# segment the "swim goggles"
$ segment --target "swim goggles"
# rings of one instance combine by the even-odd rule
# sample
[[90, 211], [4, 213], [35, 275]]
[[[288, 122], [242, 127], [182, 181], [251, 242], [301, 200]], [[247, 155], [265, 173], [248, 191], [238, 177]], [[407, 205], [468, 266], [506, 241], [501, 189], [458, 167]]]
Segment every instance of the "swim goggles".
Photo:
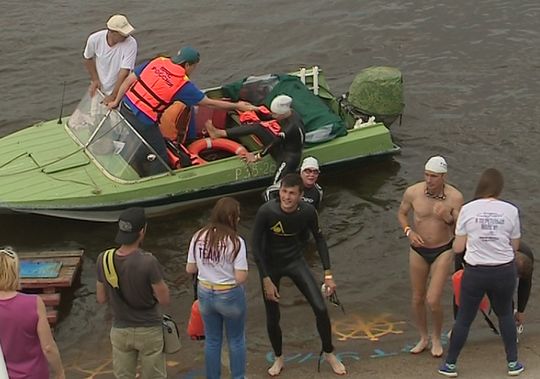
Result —
[[327, 298], [329, 302], [335, 306], [340, 308], [344, 314], [346, 313], [343, 305], [339, 299], [336, 290], [330, 295], [327, 295], [326, 288], [327, 290], [326, 284], [323, 283], [321, 287], [321, 292], [323, 296]]

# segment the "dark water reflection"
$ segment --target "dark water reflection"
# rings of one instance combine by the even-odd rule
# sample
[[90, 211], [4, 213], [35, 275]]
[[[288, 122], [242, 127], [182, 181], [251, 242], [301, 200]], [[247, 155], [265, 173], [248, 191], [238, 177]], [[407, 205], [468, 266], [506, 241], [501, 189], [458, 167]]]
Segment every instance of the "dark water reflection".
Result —
[[[320, 216], [331, 250], [341, 300], [345, 303], [349, 314], [367, 316], [387, 313], [400, 320], [409, 320], [409, 289], [406, 246], [395, 217], [404, 188], [421, 178], [423, 162], [432, 154], [445, 154], [450, 165], [450, 181], [462, 189], [466, 198], [470, 198], [478, 174], [489, 165], [501, 169], [507, 178], [505, 195], [521, 208], [525, 240], [534, 247], [539, 240], [538, 197], [534, 195], [540, 179], [538, 142], [540, 53], [539, 2], [530, 0], [519, 1], [494, 0], [438, 2], [428, 1], [293, 1], [277, 0], [266, 6], [243, 0], [181, 2], [165, 0], [158, 3], [143, 1], [4, 1], [0, 18], [3, 30], [0, 46], [0, 93], [4, 94], [0, 116], [0, 137], [38, 120], [56, 118], [59, 112], [62, 83], [66, 82], [66, 111], [74, 107], [89, 80], [80, 61], [86, 35], [102, 26], [109, 15], [117, 11], [126, 12], [137, 29], [140, 61], [160, 53], [173, 54], [184, 42], [200, 48], [203, 61], [193, 79], [201, 88], [240, 78], [248, 74], [292, 70], [301, 65], [320, 64], [336, 93], [343, 93], [358, 70], [370, 65], [395, 65], [403, 71], [406, 85], [406, 108], [402, 126], [394, 127], [395, 142], [402, 147], [402, 155], [380, 162], [371, 162], [338, 172], [324, 172], [321, 179], [326, 193]], [[98, 252], [112, 245], [116, 226], [29, 216], [0, 216], [0, 243], [31, 249], [84, 247], [86, 254], [80, 282], [64, 303], [56, 334], [68, 363], [84, 359], [91, 368], [108, 357], [110, 350], [107, 334], [110, 317], [105, 307], [95, 305], [95, 262]], [[161, 260], [174, 295], [172, 313], [185, 323], [191, 298], [189, 279], [183, 270], [189, 237], [208, 219], [210, 204], [195, 209], [151, 221], [145, 246]], [[284, 327], [287, 332], [285, 345], [292, 350], [316, 351], [318, 344], [314, 328], [305, 324], [310, 310], [287, 282], [284, 287]], [[264, 316], [258, 288], [257, 275], [254, 269], [249, 282], [248, 348], [260, 364], [269, 347], [262, 324]], [[255, 194], [241, 197], [242, 209], [241, 233], [247, 237], [261, 198]], [[182, 367], [201, 366], [200, 345], [185, 357]], [[415, 339], [411, 324], [404, 325], [408, 339]], [[309, 261], [319, 268], [316, 257], [309, 253]], [[387, 344], [391, 344], [400, 337], [389, 337]], [[533, 302], [529, 318], [535, 319]], [[352, 343], [354, 350], [365, 345]]]

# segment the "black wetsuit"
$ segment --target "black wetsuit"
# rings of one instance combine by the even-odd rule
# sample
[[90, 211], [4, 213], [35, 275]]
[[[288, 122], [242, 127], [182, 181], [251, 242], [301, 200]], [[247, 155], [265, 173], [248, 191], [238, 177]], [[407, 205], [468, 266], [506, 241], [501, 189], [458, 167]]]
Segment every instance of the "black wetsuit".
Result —
[[[280, 279], [285, 276], [291, 278], [294, 283], [310, 304], [316, 317], [318, 331], [322, 341], [323, 352], [333, 352], [333, 347], [331, 337], [331, 325], [326, 306], [318, 284], [312, 274], [304, 258], [302, 250], [303, 244], [301, 237], [309, 229], [313, 234], [324, 270], [330, 269], [330, 261], [327, 245], [319, 227], [317, 213], [314, 207], [301, 201], [293, 213], [286, 213], [282, 211], [278, 200], [270, 200], [259, 208], [255, 220], [252, 237], [252, 245], [254, 257], [258, 267], [261, 280], [265, 277], [269, 277], [279, 290]], [[267, 331], [276, 357], [282, 355], [282, 334], [279, 323], [280, 319], [280, 313], [279, 304], [264, 298], [267, 321]]]
[[227, 137], [235, 139], [245, 135], [254, 134], [260, 139], [264, 146], [260, 156], [265, 156], [269, 152], [277, 164], [277, 170], [274, 177], [274, 183], [276, 183], [286, 174], [295, 172], [298, 168], [302, 155], [302, 151], [305, 138], [304, 125], [299, 115], [293, 110], [291, 116], [279, 121], [281, 128], [280, 136], [276, 136], [266, 128], [258, 123], [247, 124], [227, 129]]
[[[529, 277], [519, 277], [518, 285], [517, 304], [517, 312], [524, 313], [529, 298], [532, 285], [532, 275]], [[520, 241], [518, 251], [522, 253], [528, 257], [534, 264], [534, 256], [532, 251], [530, 247], [525, 243]]]

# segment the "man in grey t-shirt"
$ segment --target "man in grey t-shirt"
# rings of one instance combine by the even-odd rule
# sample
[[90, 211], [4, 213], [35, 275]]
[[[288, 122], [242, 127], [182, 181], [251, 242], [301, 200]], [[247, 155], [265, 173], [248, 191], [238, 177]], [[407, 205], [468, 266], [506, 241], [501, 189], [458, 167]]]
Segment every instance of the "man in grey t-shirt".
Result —
[[[104, 269], [104, 253], [100, 254], [97, 261], [97, 275], [96, 294], [98, 303], [109, 303], [113, 314], [113, 323], [110, 335], [113, 351], [113, 365], [114, 375], [118, 378], [135, 378], [137, 361], [141, 362], [141, 378], [167, 378], [163, 345], [162, 316], [158, 305], [168, 305], [170, 301], [169, 290], [163, 279], [162, 271], [158, 261], [151, 253], [143, 251], [140, 247], [146, 233], [146, 221], [144, 208], [130, 208], [121, 213], [118, 223], [119, 228], [115, 241], [120, 245], [112, 255], [112, 266], [109, 260], [105, 271]], [[113, 265], [118, 281], [118, 288], [113, 288], [104, 271], [110, 272]]]

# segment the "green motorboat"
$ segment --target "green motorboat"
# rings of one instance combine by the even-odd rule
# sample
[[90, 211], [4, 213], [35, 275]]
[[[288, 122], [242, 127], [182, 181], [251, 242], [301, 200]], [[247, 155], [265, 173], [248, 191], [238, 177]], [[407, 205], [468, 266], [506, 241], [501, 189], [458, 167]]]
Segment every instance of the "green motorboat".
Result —
[[[263, 188], [271, 183], [277, 165], [269, 155], [255, 163], [249, 163], [234, 154], [211, 149], [200, 153], [207, 162], [182, 168], [171, 168], [170, 162], [164, 162], [116, 110], [109, 110], [101, 104], [99, 94], [91, 98], [86, 94], [70, 117], [39, 123], [0, 139], [0, 213], [20, 212], [94, 221], [115, 221], [122, 210], [133, 205], [145, 207], [149, 217], [167, 213], [201, 202]], [[303, 155], [316, 157], [323, 168], [359, 161], [372, 157], [398, 153], [399, 149], [392, 140], [388, 126], [402, 111], [401, 75], [397, 69], [375, 67], [365, 70], [357, 76], [348, 94], [338, 98], [332, 95], [321, 70], [314, 67], [285, 75], [269, 75], [249, 77], [242, 81], [206, 90], [207, 97], [244, 99], [256, 104], [268, 104], [275, 95], [285, 93], [293, 98], [293, 108], [301, 115], [306, 126], [306, 144]], [[163, 173], [146, 177], [140, 174], [133, 163], [133, 156], [139, 156], [142, 150], [149, 159], [159, 159], [164, 166]], [[203, 138], [204, 120], [214, 116], [201, 109], [195, 109], [192, 119], [196, 138]], [[238, 142], [251, 151], [261, 148], [248, 136]], [[226, 113], [222, 127], [230, 127], [238, 124], [238, 117]]]

